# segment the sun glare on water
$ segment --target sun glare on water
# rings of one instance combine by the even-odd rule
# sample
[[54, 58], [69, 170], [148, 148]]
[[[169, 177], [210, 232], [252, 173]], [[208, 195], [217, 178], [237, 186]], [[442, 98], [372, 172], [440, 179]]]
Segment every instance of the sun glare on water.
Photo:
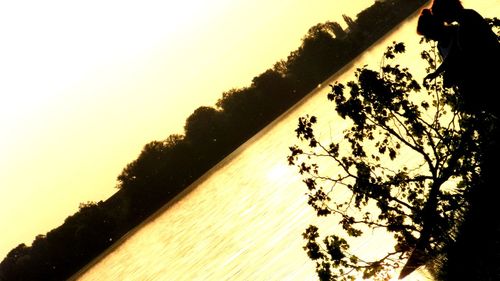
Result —
[[271, 181], [276, 181], [284, 177], [291, 176], [295, 176], [291, 167], [284, 165], [280, 164], [276, 164], [272, 169], [267, 172], [267, 179]]

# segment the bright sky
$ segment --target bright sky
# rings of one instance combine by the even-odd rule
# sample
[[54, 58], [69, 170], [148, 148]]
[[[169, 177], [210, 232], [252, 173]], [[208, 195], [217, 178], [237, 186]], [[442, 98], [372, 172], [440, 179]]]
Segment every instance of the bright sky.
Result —
[[342, 24], [341, 15], [346, 14], [353, 17], [362, 9], [372, 4], [374, 0], [291, 0], [285, 1], [255, 0], [115, 1], [107, 0], [65, 1], [45, 0], [0, 1], [0, 179], [0, 228], [2, 232], [0, 259], [11, 249], [21, 243], [30, 244], [36, 234], [43, 234], [63, 223], [64, 219], [76, 211], [80, 202], [103, 200], [115, 192], [116, 178], [126, 164], [134, 160], [147, 142], [163, 139], [173, 133], [181, 133], [185, 120], [194, 109], [202, 105], [213, 105], [223, 92], [235, 87], [247, 86], [252, 79], [297, 48], [302, 37], [313, 24], [333, 19]]

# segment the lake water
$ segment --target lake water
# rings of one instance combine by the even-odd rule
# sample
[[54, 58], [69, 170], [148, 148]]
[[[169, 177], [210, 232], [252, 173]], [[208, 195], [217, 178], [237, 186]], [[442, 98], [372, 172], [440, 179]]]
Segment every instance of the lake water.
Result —
[[[75, 280], [263, 280], [317, 280], [314, 264], [307, 256], [303, 249], [304, 241], [301, 235], [309, 224], [319, 225], [322, 234], [329, 234], [337, 225], [330, 219], [318, 219], [306, 202], [306, 188], [295, 168], [287, 165], [288, 147], [296, 143], [294, 130], [299, 116], [313, 114], [319, 117], [323, 138], [339, 139], [345, 123], [335, 115], [332, 105], [326, 98], [330, 83], [351, 79], [354, 68], [366, 64], [378, 67], [385, 47], [393, 41], [405, 41], [410, 49], [404, 64], [416, 67], [414, 61], [418, 59], [418, 37], [415, 33], [416, 18], [412, 17], [357, 59], [355, 64], [347, 67], [314, 91], [301, 102], [267, 127], [224, 160], [191, 186], [182, 196], [168, 204], [153, 216], [118, 242], [108, 251], [75, 276]], [[368, 238], [354, 243], [354, 250], [370, 255], [392, 247], [391, 241], [381, 232], [376, 232]], [[427, 280], [425, 273], [417, 272], [404, 280]], [[484, 8], [498, 8], [498, 1], [484, 1]], [[412, 72], [422, 74], [421, 69]]]

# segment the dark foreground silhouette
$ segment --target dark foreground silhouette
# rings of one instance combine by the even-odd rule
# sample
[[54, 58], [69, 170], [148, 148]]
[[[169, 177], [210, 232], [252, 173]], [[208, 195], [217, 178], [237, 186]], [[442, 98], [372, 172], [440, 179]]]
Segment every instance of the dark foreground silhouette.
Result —
[[358, 14], [356, 20], [345, 17], [349, 30], [343, 30], [338, 23], [328, 22], [314, 26], [304, 38], [301, 46], [290, 54], [286, 60], [276, 63], [274, 67], [255, 77], [250, 86], [225, 92], [215, 107], [200, 107], [186, 120], [185, 135], [172, 135], [161, 141], [154, 141], [146, 145], [137, 159], [128, 165], [119, 176], [119, 190], [106, 201], [82, 204], [79, 211], [67, 218], [61, 226], [35, 238], [31, 246], [21, 244], [9, 252], [0, 265], [0, 280], [65, 280], [96, 257], [121, 237], [182, 191], [223, 158], [306, 95], [320, 83], [338, 70], [426, 2], [422, 0], [391, 0], [383, 2], [376, 2], [370, 7]]
[[[481, 177], [467, 196], [467, 201], [471, 204], [470, 211], [466, 216], [457, 244], [451, 247], [450, 257], [446, 259], [445, 265], [440, 277], [449, 280], [497, 280], [500, 276], [496, 264], [500, 264], [498, 257], [499, 248], [494, 245], [499, 243], [490, 235], [498, 235], [498, 221], [494, 207], [494, 202], [487, 199], [494, 198], [494, 194], [500, 186], [494, 181], [495, 165], [499, 155], [498, 138], [498, 120], [500, 109], [495, 100], [500, 88], [497, 81], [500, 52], [500, 44], [497, 37], [486, 20], [474, 10], [464, 8], [459, 0], [434, 0], [430, 9], [424, 9], [419, 18], [417, 29], [418, 33], [430, 40], [436, 41], [442, 62], [435, 72], [429, 74], [426, 78], [431, 80], [443, 74], [444, 87], [453, 88], [459, 97], [460, 102], [457, 109], [475, 116], [479, 133], [481, 137], [479, 164], [481, 171]], [[427, 262], [423, 256], [429, 246], [429, 232], [425, 227], [407, 263], [401, 272], [400, 278], [405, 277], [415, 269]], [[481, 241], [487, 241], [492, 245], [484, 244], [479, 248], [477, 244], [473, 247], [464, 245], [464, 240], [473, 243], [470, 232], [472, 226], [476, 232], [480, 229], [489, 231], [484, 232]], [[480, 264], [458, 262], [458, 256], [463, 260], [479, 254], [475, 261], [481, 260]], [[428, 222], [430, 228], [436, 222]], [[494, 225], [491, 229], [487, 224]], [[460, 248], [461, 254], [456, 250]]]

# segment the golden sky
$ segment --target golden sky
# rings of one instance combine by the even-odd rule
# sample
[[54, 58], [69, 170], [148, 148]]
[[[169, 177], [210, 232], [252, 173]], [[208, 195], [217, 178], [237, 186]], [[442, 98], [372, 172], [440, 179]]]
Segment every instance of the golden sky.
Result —
[[113, 193], [117, 176], [127, 163], [133, 161], [147, 142], [163, 139], [172, 133], [181, 133], [185, 120], [194, 109], [202, 105], [213, 105], [223, 92], [235, 87], [247, 86], [253, 78], [296, 49], [310, 26], [332, 19], [342, 23], [341, 14], [354, 17], [362, 9], [372, 4], [374, 0], [297, 0], [281, 1], [259, 0], [114, 1], [108, 0], [66, 1], [49, 0], [45, 1], [23, 0], [0, 3], [0, 143], [0, 227], [2, 231], [1, 258], [11, 249], [20, 243], [30, 244], [34, 237], [60, 225], [66, 217], [76, 211], [80, 202], [104, 200]]

